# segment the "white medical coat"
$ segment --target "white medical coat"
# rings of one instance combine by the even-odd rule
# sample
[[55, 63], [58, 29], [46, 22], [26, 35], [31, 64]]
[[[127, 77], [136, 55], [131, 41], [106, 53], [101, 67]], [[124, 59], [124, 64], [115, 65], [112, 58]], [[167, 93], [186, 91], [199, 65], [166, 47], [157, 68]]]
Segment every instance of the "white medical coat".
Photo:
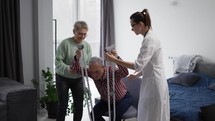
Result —
[[170, 121], [169, 97], [168, 87], [167, 82], [164, 71], [162, 54], [162, 50], [161, 45], [159, 39], [155, 36], [151, 30], [150, 29], [144, 38], [141, 46], [140, 51], [134, 65], [136, 71], [142, 71], [142, 79], [140, 93], [140, 97], [138, 105], [138, 111], [137, 120], [140, 121]]

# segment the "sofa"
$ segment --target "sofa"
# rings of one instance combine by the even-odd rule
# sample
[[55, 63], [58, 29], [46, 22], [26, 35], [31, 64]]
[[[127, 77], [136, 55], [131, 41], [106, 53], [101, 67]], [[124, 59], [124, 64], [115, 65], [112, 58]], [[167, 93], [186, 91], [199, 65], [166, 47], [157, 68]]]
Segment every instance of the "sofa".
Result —
[[0, 77], [0, 120], [3, 121], [37, 121], [37, 90], [33, 87], [28, 86], [24, 84], [17, 82], [17, 81], [6, 78], [4, 78]]

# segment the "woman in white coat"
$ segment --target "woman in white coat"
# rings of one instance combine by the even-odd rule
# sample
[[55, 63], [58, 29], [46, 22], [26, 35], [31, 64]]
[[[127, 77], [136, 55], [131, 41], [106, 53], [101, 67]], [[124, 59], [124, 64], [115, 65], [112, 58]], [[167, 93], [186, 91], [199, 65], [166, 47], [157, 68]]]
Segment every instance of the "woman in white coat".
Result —
[[110, 53], [105, 53], [105, 56], [106, 60], [114, 62], [117, 64], [124, 66], [128, 68], [136, 70], [135, 71], [135, 73], [129, 75], [129, 78], [132, 79], [142, 76], [142, 80], [140, 93], [140, 97], [138, 107], [138, 111], [137, 120], [140, 121], [170, 121], [169, 97], [168, 87], [164, 71], [161, 44], [159, 40], [155, 35], [152, 30], [151, 25], [151, 21], [150, 16], [147, 9], [145, 9], [141, 12], [137, 12], [133, 13], [130, 17], [130, 22], [132, 29], [132, 31], [134, 31], [136, 35], [140, 35], [139, 34], [143, 35], [143, 39], [140, 51], [135, 62], [128, 62], [121, 60], [117, 59], [115, 56]]

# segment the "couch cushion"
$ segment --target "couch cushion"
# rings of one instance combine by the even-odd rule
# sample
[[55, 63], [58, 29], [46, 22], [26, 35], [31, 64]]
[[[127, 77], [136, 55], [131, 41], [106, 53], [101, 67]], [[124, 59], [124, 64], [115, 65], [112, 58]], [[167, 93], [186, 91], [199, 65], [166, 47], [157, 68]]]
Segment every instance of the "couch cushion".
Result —
[[190, 72], [188, 73], [180, 73], [178, 76], [168, 79], [169, 83], [173, 83], [182, 85], [186, 86], [190, 86], [194, 84], [196, 81], [200, 79], [200, 76], [199, 75], [195, 73]]
[[4, 103], [0, 101], [0, 120], [3, 121], [7, 121], [7, 107], [6, 103]]
[[133, 106], [131, 105], [125, 113], [123, 114], [122, 119], [127, 119], [132, 117], [136, 117], [137, 115], [137, 109]]
[[17, 82], [16, 81], [5, 78], [1, 78], [0, 81], [0, 99], [1, 101], [6, 102], [7, 100], [8, 94], [16, 93], [25, 91], [34, 90], [34, 91], [36, 90], [32, 87], [25, 85], [21, 83]]
[[[37, 90], [34, 88], [18, 82], [13, 80], [7, 79], [2, 79], [1, 77], [0, 82], [0, 101], [7, 104], [7, 121], [37, 121]], [[0, 120], [2, 121], [1, 118]], [[21, 110], [23, 111], [20, 111]]]

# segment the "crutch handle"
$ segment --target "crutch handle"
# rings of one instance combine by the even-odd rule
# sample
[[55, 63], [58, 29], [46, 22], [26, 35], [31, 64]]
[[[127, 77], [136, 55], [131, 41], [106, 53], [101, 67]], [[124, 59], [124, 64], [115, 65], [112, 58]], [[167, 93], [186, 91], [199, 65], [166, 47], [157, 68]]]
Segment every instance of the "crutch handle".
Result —
[[110, 45], [112, 46], [109, 46], [105, 48], [105, 52], [107, 52], [111, 51], [115, 49], [115, 45]]
[[82, 44], [77, 44], [77, 48], [80, 50], [82, 50], [84, 47], [84, 45]]

